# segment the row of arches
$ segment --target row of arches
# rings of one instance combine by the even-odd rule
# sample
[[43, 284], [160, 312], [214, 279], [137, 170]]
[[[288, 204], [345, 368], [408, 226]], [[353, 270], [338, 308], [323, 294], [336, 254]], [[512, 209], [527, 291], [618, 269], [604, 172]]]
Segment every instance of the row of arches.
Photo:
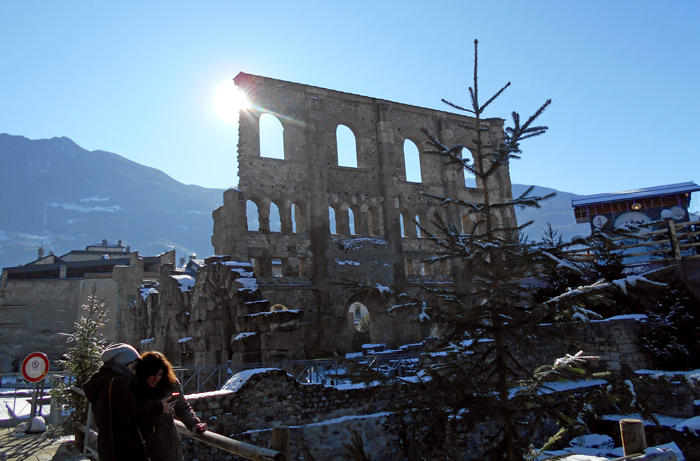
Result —
[[[284, 126], [277, 117], [269, 113], [262, 113], [259, 120], [260, 157], [285, 160], [284, 135]], [[351, 128], [340, 123], [336, 129], [337, 165], [343, 167], [358, 168], [358, 147], [355, 134]], [[405, 176], [406, 182], [421, 183], [425, 182], [423, 173], [421, 169], [421, 154], [417, 142], [410, 139], [404, 139], [403, 146], [403, 155]], [[473, 180], [465, 170], [465, 186], [473, 188]], [[468, 154], [468, 150], [462, 149], [462, 155]]]
[[[275, 201], [265, 202], [260, 207], [254, 200], [248, 200], [246, 204], [247, 231], [279, 232], [288, 234], [307, 233], [306, 212], [305, 207], [295, 203], [291, 203], [287, 206], [280, 206]], [[381, 206], [355, 205], [349, 206], [342, 204], [329, 206], [329, 221], [331, 234], [354, 235], [383, 236], [384, 232]], [[429, 221], [427, 214], [414, 214], [404, 209], [400, 214], [401, 237], [413, 237], [424, 238], [428, 236], [426, 229], [434, 233], [433, 223]], [[461, 219], [461, 232], [470, 233], [474, 231], [476, 224], [476, 217], [472, 214], [464, 214]], [[443, 219], [435, 212], [432, 220], [439, 221]]]

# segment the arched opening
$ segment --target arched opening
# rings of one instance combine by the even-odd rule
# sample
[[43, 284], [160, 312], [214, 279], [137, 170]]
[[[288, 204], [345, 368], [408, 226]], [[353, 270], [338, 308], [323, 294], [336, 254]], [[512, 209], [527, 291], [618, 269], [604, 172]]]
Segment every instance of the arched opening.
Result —
[[289, 310], [287, 307], [281, 304], [276, 304], [270, 307], [270, 312], [285, 311]]
[[294, 203], [293, 205], [292, 203], [290, 217], [291, 215], [291, 223], [292, 233], [297, 233], [297, 218], [298, 208]]
[[406, 237], [406, 231], [403, 214], [400, 214], [400, 223], [401, 233], [401, 237]]
[[348, 211], [348, 222], [350, 231], [350, 235], [356, 235], [355, 216], [355, 214], [351, 208], [349, 208]]
[[247, 227], [248, 231], [259, 231], [260, 227], [259, 212], [257, 204], [251, 200], [246, 201], [246, 207]]
[[404, 158], [406, 177], [406, 181], [419, 183], [422, 182], [419, 151], [417, 146], [413, 141], [406, 139], [403, 146], [404, 150]]
[[[472, 173], [470, 173], [467, 169], [462, 167], [465, 187], [472, 188], [476, 188], [476, 182], [474, 177]], [[466, 156], [471, 156], [471, 152], [467, 149], [463, 147], [460, 154], [461, 158], [466, 159], [470, 158]]]
[[274, 202], [270, 202], [270, 212], [269, 216], [270, 222], [270, 232], [281, 232], [281, 218], [279, 208]]
[[371, 342], [370, 330], [371, 324], [369, 311], [365, 305], [360, 302], [353, 302], [348, 309], [348, 323], [351, 327], [352, 331], [351, 347], [354, 352], [362, 351], [362, 346]]
[[267, 113], [260, 115], [259, 123], [260, 145], [260, 156], [269, 158], [284, 159], [284, 127], [277, 117]]
[[358, 164], [357, 159], [357, 152], [356, 139], [354, 134], [350, 128], [344, 125], [338, 125], [336, 132], [337, 143], [338, 163], [339, 166], [357, 168]]
[[415, 216], [416, 226], [416, 234], [419, 238], [423, 238], [427, 236], [425, 234], [424, 232], [422, 228], [421, 230], [420, 223], [421, 225], [420, 216], [418, 215]]
[[329, 218], [330, 230], [331, 234], [337, 234], [336, 217], [336, 213], [334, 208], [333, 207], [329, 207]]

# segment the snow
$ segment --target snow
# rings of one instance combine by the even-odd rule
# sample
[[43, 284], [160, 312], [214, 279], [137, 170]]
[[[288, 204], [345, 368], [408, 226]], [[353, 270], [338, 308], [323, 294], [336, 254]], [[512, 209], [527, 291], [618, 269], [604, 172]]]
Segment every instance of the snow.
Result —
[[582, 274], [582, 271], [577, 267], [571, 263], [569, 262], [556, 257], [545, 251], [542, 254], [548, 257], [557, 263], [557, 267], [562, 267], [570, 270], [575, 273]]
[[372, 238], [357, 238], [355, 239], [340, 240], [334, 239], [342, 249], [347, 250], [357, 250], [363, 248], [365, 244], [383, 245], [387, 245], [387, 241], [382, 239]]
[[378, 413], [362, 415], [352, 415], [344, 416], [320, 422], [308, 424], [304, 427], [313, 426], [318, 426], [336, 424], [351, 420], [359, 419], [378, 418], [384, 417], [393, 414], [390, 412], [380, 412]]
[[336, 257], [334, 261], [337, 263], [337, 264], [342, 266], [344, 265], [357, 266], [361, 266], [361, 263], [359, 262], [347, 260], [344, 260], [342, 261], [337, 258]]
[[376, 284], [375, 287], [383, 296], [386, 295], [391, 294], [391, 289], [388, 287], [380, 284]]
[[151, 294], [157, 294], [158, 290], [154, 288], [146, 287], [140, 287], [140, 290], [143, 301], [145, 302], [147, 301], [147, 297]]
[[154, 341], [155, 338], [153, 337], [151, 338], [144, 339], [139, 342], [142, 344], [148, 344]]
[[52, 207], [60, 207], [66, 210], [70, 210], [77, 211], [85, 213], [96, 212], [108, 212], [115, 213], [113, 212], [124, 210], [118, 205], [114, 205], [110, 207], [93, 207], [89, 208], [74, 204], [62, 203], [55, 202], [49, 205]]
[[239, 333], [234, 339], [234, 341], [235, 341], [257, 334], [257, 332], [241, 332], [243, 333]]
[[646, 321], [648, 317], [643, 314], [626, 314], [624, 315], [620, 315], [611, 317], [607, 319], [599, 320], [594, 320], [591, 322], [606, 322], [616, 320], [627, 320]]
[[[239, 278], [235, 281], [243, 286], [236, 291], [242, 292], [246, 291], [253, 292], [258, 290], [257, 280], [252, 273], [235, 269], [231, 270], [239, 274]], [[249, 275], [243, 275], [241, 274], [251, 274]]]
[[185, 337], [178, 340], [178, 343], [186, 343], [192, 341], [193, 341], [193, 337]]
[[250, 314], [246, 314], [245, 317], [250, 317], [263, 315], [264, 316], [277, 314], [284, 313], [290, 313], [288, 312], [294, 313], [298, 313], [302, 311], [300, 310], [285, 310], [287, 311], [281, 310], [283, 311], [271, 311], [273, 312], [267, 311]]
[[180, 287], [179, 287], [181, 292], [189, 292], [195, 284], [195, 278], [189, 275], [172, 275], [171, 277], [177, 281]]
[[[257, 374], [264, 373], [271, 370], [280, 370], [277, 368], [256, 368], [242, 371], [234, 375], [227, 380], [221, 388], [221, 391], [226, 391], [235, 392], [243, 386], [249, 379]], [[288, 374], [288, 376], [293, 377]]]
[[700, 416], [696, 416], [686, 420], [674, 426], [674, 429], [678, 431], [683, 432], [686, 428], [696, 433], [696, 434], [700, 432]]

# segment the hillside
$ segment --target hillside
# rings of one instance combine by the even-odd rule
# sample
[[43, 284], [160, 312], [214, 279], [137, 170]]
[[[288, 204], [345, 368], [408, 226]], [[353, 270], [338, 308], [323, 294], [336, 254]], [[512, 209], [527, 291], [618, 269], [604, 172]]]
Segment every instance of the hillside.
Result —
[[19, 265], [36, 259], [38, 243], [42, 242], [47, 252], [52, 250], [59, 255], [106, 239], [113, 242], [121, 241], [144, 255], [154, 255], [175, 248], [178, 258], [195, 252], [202, 257], [214, 253], [210, 241], [213, 225], [211, 212], [222, 203], [222, 190], [181, 184], [157, 169], [146, 167], [109, 152], [85, 150], [66, 137], [43, 140], [32, 140], [19, 136], [0, 134], [0, 181], [3, 185], [4, 197], [0, 202], [0, 267]]
[[[85, 150], [66, 137], [43, 140], [30, 140], [24, 137], [0, 134], [0, 181], [5, 195], [0, 202], [0, 268], [25, 264], [36, 259], [38, 245], [42, 242], [46, 251], [53, 251], [59, 255], [106, 239], [112, 242], [121, 241], [143, 255], [155, 255], [174, 248], [178, 258], [194, 253], [202, 258], [214, 253], [210, 242], [213, 226], [212, 211], [222, 204], [223, 190], [181, 184], [157, 169], [146, 167], [109, 152]], [[535, 219], [535, 224], [527, 230], [530, 239], [539, 240], [546, 223], [550, 222], [568, 239], [577, 234], [585, 234], [588, 226], [575, 224], [571, 204], [572, 193], [559, 192], [557, 197], [544, 204], [541, 210], [517, 211], [518, 222]], [[526, 186], [516, 184], [512, 186], [514, 195], [522, 193]], [[540, 195], [554, 190], [537, 186], [535, 193]]]

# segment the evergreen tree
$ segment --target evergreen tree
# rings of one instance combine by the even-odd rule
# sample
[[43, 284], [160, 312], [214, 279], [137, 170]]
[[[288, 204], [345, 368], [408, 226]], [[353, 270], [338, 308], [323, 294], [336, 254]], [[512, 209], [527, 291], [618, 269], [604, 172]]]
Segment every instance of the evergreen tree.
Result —
[[691, 370], [700, 367], [700, 344], [697, 340], [700, 336], [700, 302], [692, 295], [681, 281], [676, 280], [669, 283], [669, 287], [656, 297], [655, 305], [645, 313], [648, 317], [645, 332], [642, 337], [642, 343], [645, 349], [650, 353], [659, 369], [672, 370]]
[[70, 346], [63, 359], [58, 362], [69, 375], [72, 381], [68, 383], [61, 381], [55, 384], [51, 392], [52, 398], [56, 399], [61, 407], [72, 409], [70, 414], [63, 424], [63, 428], [67, 433], [74, 432], [77, 445], [81, 446], [84, 434], [77, 429], [79, 424], [85, 424], [87, 416], [87, 404], [86, 399], [70, 390], [71, 385], [83, 385], [101, 366], [100, 356], [106, 345], [103, 335], [100, 331], [105, 325], [108, 310], [103, 298], [99, 301], [96, 296], [96, 286], [93, 286], [91, 294], [87, 298], [86, 303], [81, 306], [83, 313], [78, 321], [74, 323], [75, 331], [67, 336], [67, 342]]

